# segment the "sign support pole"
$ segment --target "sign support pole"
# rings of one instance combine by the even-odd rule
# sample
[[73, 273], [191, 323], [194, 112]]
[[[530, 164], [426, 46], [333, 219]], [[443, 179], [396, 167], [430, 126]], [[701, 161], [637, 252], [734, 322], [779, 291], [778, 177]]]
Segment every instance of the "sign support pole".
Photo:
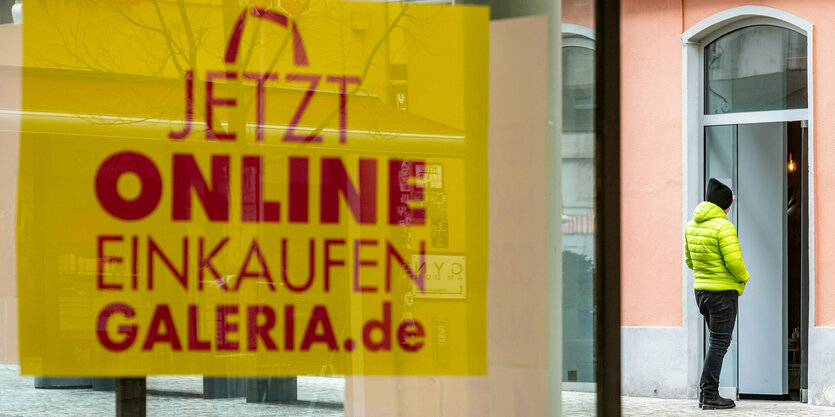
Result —
[[146, 378], [116, 378], [116, 417], [146, 417], [146, 399], [147, 395], [146, 384]]
[[595, 23], [596, 37], [595, 60], [595, 127], [594, 131], [595, 173], [595, 208], [596, 216], [594, 294], [595, 321], [594, 330], [597, 416], [621, 415], [621, 297], [621, 196], [620, 181], [621, 177], [620, 106], [620, 0], [596, 0], [595, 5]]

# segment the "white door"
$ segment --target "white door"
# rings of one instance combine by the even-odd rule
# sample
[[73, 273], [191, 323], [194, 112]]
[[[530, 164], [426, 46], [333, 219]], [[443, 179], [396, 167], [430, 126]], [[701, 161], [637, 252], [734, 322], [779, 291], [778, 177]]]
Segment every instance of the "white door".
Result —
[[739, 394], [783, 395], [788, 393], [787, 358], [787, 251], [786, 238], [787, 234], [786, 199], [787, 180], [786, 173], [786, 123], [776, 123], [738, 125], [738, 160], [739, 184], [737, 193], [738, 199], [738, 231], [744, 260], [751, 277], [744, 294], [739, 301]]

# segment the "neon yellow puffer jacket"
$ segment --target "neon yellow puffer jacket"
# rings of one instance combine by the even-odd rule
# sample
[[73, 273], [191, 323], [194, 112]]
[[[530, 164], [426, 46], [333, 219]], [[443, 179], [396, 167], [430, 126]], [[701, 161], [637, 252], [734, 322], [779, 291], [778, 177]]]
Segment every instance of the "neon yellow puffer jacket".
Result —
[[711, 202], [702, 202], [694, 211], [693, 219], [687, 225], [685, 231], [685, 260], [688, 267], [694, 271], [695, 275], [694, 289], [715, 291], [736, 290], [741, 296], [749, 278], [749, 274], [745, 267], [736, 231], [721, 208]]

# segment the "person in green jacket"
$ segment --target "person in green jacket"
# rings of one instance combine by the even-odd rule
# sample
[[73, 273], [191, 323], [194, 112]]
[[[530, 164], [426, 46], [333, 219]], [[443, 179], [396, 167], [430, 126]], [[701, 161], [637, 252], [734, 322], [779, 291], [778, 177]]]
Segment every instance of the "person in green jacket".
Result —
[[700, 383], [699, 407], [705, 409], [733, 408], [735, 404], [733, 400], [722, 398], [718, 393], [719, 381], [723, 359], [730, 343], [738, 309], [738, 297], [742, 294], [749, 279], [749, 274], [745, 267], [740, 246], [735, 228], [726, 216], [735, 198], [731, 189], [714, 178], [709, 181], [706, 192], [706, 201], [699, 204], [685, 230], [685, 261], [688, 267], [694, 271], [695, 279], [694, 287], [696, 301], [701, 313], [705, 318], [710, 334], [710, 345], [705, 358]]

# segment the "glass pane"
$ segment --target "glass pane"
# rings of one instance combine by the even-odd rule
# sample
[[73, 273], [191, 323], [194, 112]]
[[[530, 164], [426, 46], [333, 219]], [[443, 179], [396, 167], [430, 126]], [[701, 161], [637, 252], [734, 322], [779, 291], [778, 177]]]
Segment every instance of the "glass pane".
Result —
[[[715, 178], [727, 185], [736, 192], [736, 187], [738, 183], [737, 132], [737, 125], [726, 125], [724, 126], [709, 126], [705, 128], [705, 151], [706, 155], [705, 162], [705, 185], [710, 178]], [[738, 388], [738, 316], [737, 322], [734, 328], [731, 343], [724, 358], [720, 380], [720, 388]], [[737, 225], [737, 204], [732, 204], [727, 217], [733, 224]], [[705, 326], [704, 333], [705, 353], [709, 342], [709, 331]]]
[[595, 317], [594, 299], [595, 241], [595, 172], [594, 168], [595, 50], [593, 22], [594, 13], [588, 8], [591, 2], [576, 0], [564, 0], [563, 4], [562, 49], [562, 92], [561, 167], [562, 267], [562, 372], [564, 415], [594, 415], [596, 411]]
[[755, 111], [807, 108], [807, 85], [807, 38], [803, 35], [785, 28], [774, 26], [750, 26], [729, 33], [709, 44], [705, 49], [706, 88], [705, 93], [705, 114], [712, 114]]
[[[544, 155], [548, 136], [548, 38], [539, 37], [538, 66], [521, 60], [516, 68], [538, 76], [513, 78], [511, 88], [523, 101], [538, 93], [542, 96], [527, 103], [528, 148], [520, 148], [518, 131], [506, 130], [504, 150], [488, 149], [490, 70], [490, 24], [488, 8], [424, 2], [345, 2], [330, 0], [27, 2], [25, 26], [8, 17], [14, 1], [0, 0], [0, 164], [7, 169], [0, 181], [0, 290], [0, 415], [113, 415], [116, 382], [129, 380], [150, 415], [444, 415], [481, 415], [506, 388], [502, 374], [515, 364], [514, 379], [529, 381], [519, 391], [532, 393], [546, 378], [546, 312], [546, 223], [546, 182]], [[504, 363], [488, 371], [487, 325], [504, 330]], [[525, 51], [548, 17], [536, 17], [542, 24], [520, 37], [504, 36], [510, 51]], [[518, 151], [514, 160], [489, 173], [488, 152], [499, 157]], [[487, 217], [510, 199], [516, 203], [509, 212], [527, 220], [524, 230], [515, 216]], [[532, 415], [547, 409], [548, 396], [525, 397]], [[488, 299], [487, 282], [507, 285], [498, 293], [517, 294]], [[492, 192], [490, 180], [500, 176], [510, 196]], [[491, 258], [492, 244], [504, 238], [504, 251]], [[520, 334], [519, 317], [537, 319]], [[541, 239], [523, 248], [535, 232]], [[524, 406], [507, 399], [501, 407]]]
[[[563, 133], [570, 133], [575, 132], [588, 133], [593, 132], [594, 89], [594, 56], [593, 41], [577, 36], [572, 36], [564, 38], [563, 57], [563, 88], [562, 95]], [[563, 154], [575, 152], [576, 146], [585, 146], [582, 152], [592, 154], [586, 149], [593, 141], [580, 141], [587, 144], [572, 143], [563, 145]], [[563, 135], [564, 141], [574, 139]]]
[[594, 201], [594, 1], [412, 0], [338, 2], [334, 0], [161, 1], [27, 2], [24, 37], [22, 0], [0, 0], [0, 69], [0, 113], [0, 159], [8, 170], [0, 185], [0, 253], [10, 256], [0, 269], [0, 323], [24, 323], [0, 327], [0, 415], [112, 415], [117, 377], [145, 385], [148, 415], [547, 415], [550, 408], [572, 416], [595, 414]]
[[[563, 112], [562, 159], [563, 285], [563, 382], [594, 383], [593, 330], [594, 311], [593, 306], [594, 214], [593, 118], [594, 80], [594, 50], [588, 47], [564, 46], [563, 51]], [[566, 45], [579, 43], [580, 39], [567, 38]], [[593, 46], [590, 40], [587, 46]]]

